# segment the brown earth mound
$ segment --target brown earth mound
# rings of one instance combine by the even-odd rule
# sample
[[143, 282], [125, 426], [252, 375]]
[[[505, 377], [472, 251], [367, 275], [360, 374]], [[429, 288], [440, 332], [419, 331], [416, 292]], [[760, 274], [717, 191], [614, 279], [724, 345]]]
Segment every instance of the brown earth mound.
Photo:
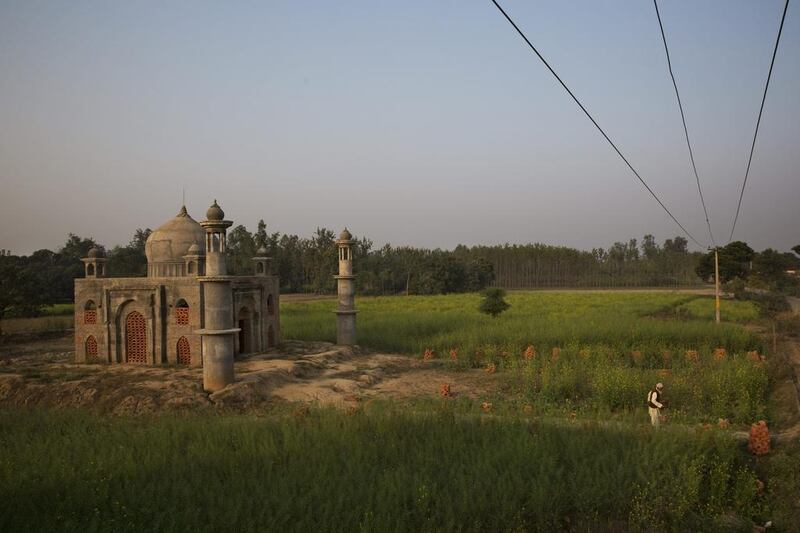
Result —
[[262, 410], [277, 402], [294, 402], [345, 407], [373, 398], [406, 398], [437, 397], [442, 383], [450, 384], [453, 394], [476, 398], [498, 388], [498, 379], [479, 370], [464, 371], [445, 369], [439, 361], [425, 362], [407, 356], [366, 352], [358, 348], [335, 346], [329, 343], [288, 341], [278, 351], [246, 357], [236, 362], [237, 383], [210, 395], [202, 390], [202, 368], [74, 363], [69, 339], [51, 339], [34, 345], [5, 346], [0, 361], [0, 406], [75, 407], [118, 414], [136, 414], [167, 410], [213, 410], [222, 409], [243, 412]]

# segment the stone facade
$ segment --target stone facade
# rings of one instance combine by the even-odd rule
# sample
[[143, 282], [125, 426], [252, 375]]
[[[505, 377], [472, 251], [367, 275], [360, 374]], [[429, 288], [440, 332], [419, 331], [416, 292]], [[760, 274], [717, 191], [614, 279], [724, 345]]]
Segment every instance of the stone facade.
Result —
[[[262, 249], [254, 259], [253, 274], [248, 276], [206, 275], [206, 269], [218, 272], [220, 259], [224, 268], [224, 230], [221, 235], [223, 253], [207, 254], [203, 245], [215, 245], [204, 229], [182, 208], [178, 215], [154, 231], [147, 240], [148, 276], [139, 278], [107, 278], [106, 261], [99, 250], [92, 250], [84, 260], [86, 277], [75, 280], [75, 348], [77, 362], [139, 363], [153, 365], [162, 364], [203, 366], [204, 352], [202, 339], [211, 308], [220, 309], [214, 302], [219, 286], [213, 282], [222, 278], [229, 296], [222, 298], [232, 341], [234, 354], [257, 353], [277, 345], [280, 341], [279, 280], [270, 270], [266, 251]], [[223, 258], [215, 257], [213, 266], [205, 263], [212, 254]]]

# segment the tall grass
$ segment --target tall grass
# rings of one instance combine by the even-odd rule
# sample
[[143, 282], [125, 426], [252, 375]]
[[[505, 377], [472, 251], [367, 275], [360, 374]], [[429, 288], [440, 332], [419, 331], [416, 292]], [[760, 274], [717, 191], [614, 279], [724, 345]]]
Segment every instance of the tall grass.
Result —
[[533, 425], [519, 420], [461, 419], [444, 408], [422, 417], [376, 407], [350, 415], [334, 411], [312, 411], [293, 415], [204, 417], [93, 418], [77, 412], [0, 412], [0, 531], [482, 531], [580, 529], [616, 529], [629, 525], [649, 530], [680, 529], [711, 530], [721, 514], [733, 510], [748, 518], [759, 512], [755, 475], [736, 445], [714, 432], [695, 434], [674, 430], [604, 429], [592, 424], [574, 428]]

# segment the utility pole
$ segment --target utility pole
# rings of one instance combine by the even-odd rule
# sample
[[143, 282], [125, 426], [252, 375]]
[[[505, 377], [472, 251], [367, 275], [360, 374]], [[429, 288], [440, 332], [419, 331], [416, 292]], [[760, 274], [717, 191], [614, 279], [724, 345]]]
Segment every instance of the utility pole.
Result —
[[718, 247], [714, 247], [715, 259], [715, 321], [718, 325], [720, 322], [720, 291], [719, 268], [719, 262]]

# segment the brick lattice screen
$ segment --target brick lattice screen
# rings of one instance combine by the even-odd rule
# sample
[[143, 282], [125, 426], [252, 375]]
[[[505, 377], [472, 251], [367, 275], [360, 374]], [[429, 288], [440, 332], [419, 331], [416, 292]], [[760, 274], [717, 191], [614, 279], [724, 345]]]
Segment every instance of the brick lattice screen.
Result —
[[84, 312], [84, 324], [97, 324], [97, 311], [94, 309], [85, 309]]
[[175, 310], [176, 323], [179, 325], [189, 325], [189, 307], [177, 307]]
[[146, 363], [147, 351], [146, 321], [143, 315], [135, 311], [128, 314], [126, 318], [126, 361], [130, 363]]
[[177, 343], [177, 360], [178, 364], [187, 365], [191, 364], [191, 355], [190, 346], [188, 340], [184, 337], [180, 337]]
[[95, 337], [90, 335], [86, 340], [85, 347], [86, 355], [87, 359], [98, 359], [98, 345]]

